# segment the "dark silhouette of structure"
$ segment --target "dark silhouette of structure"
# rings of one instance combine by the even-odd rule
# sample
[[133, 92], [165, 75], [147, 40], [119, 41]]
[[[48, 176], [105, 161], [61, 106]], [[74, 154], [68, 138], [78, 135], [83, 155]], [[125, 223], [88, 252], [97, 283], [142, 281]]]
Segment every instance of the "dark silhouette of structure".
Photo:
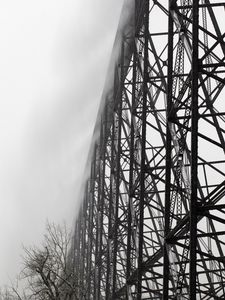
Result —
[[192, 300], [225, 299], [225, 107], [225, 1], [217, 0], [129, 0], [125, 2], [113, 52], [112, 59], [93, 138], [81, 207], [76, 223], [74, 239], [74, 254], [79, 299], [150, 299], [188, 299]]

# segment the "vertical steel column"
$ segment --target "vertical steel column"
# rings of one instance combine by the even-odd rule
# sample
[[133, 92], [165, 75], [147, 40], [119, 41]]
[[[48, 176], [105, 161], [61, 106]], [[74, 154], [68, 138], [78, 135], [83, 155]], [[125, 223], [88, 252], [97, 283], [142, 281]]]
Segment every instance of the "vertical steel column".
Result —
[[87, 192], [89, 197], [89, 207], [88, 234], [88, 257], [87, 268], [89, 279], [87, 283], [87, 294], [88, 300], [91, 299], [91, 293], [92, 293], [91, 289], [92, 275], [91, 276], [92, 268], [92, 254], [93, 234], [93, 191], [94, 189], [93, 184], [93, 180], [95, 172], [95, 166], [92, 162], [91, 167], [91, 177], [89, 180], [89, 188]]
[[[84, 212], [83, 216], [84, 220], [83, 225], [84, 229], [83, 230], [83, 240], [82, 242], [84, 250], [83, 251], [84, 255], [83, 253], [83, 281], [85, 284], [86, 287], [89, 279], [88, 270], [88, 243], [85, 241], [87, 241], [88, 229], [88, 223], [89, 213], [88, 209], [89, 205], [88, 188], [88, 182], [86, 182], [86, 193], [84, 204]], [[83, 294], [84, 298], [86, 298], [87, 288], [84, 289]]]
[[100, 164], [102, 164], [102, 167], [100, 167], [102, 180], [101, 179], [100, 188], [100, 201], [99, 205], [100, 221], [100, 227], [99, 246], [98, 267], [98, 297], [100, 300], [101, 296], [101, 292], [102, 274], [102, 251], [103, 253], [102, 247], [103, 227], [104, 210], [105, 192], [104, 188], [105, 184], [104, 177], [105, 179], [105, 173], [106, 145], [106, 136], [107, 116], [107, 107], [105, 107], [104, 113], [102, 117], [101, 124], [101, 141], [102, 149], [100, 149]]
[[[81, 239], [81, 243], [82, 255], [80, 259], [81, 259], [81, 266], [82, 264], [81, 273], [81, 281], [82, 283], [85, 282], [85, 269], [86, 251], [86, 246], [87, 246], [85, 242], [86, 234], [86, 213], [87, 197], [87, 193], [85, 193], [83, 205], [82, 212], [82, 226], [81, 233], [82, 231]], [[84, 299], [85, 290], [83, 289], [82, 288], [81, 296], [82, 298], [80, 299]]]
[[101, 270], [102, 264], [101, 266], [102, 238], [102, 229], [103, 223], [102, 225], [103, 217], [103, 204], [104, 198], [103, 200], [102, 186], [104, 186], [104, 177], [102, 155], [104, 156], [103, 150], [102, 147], [104, 147], [103, 130], [103, 117], [101, 118], [100, 127], [100, 133], [99, 154], [99, 170], [98, 175], [99, 173], [98, 188], [98, 205], [97, 209], [98, 219], [98, 231], [99, 233], [97, 241], [98, 247], [97, 258], [96, 256], [97, 262], [96, 268], [97, 274], [97, 284], [95, 288], [96, 288], [96, 299], [100, 299], [100, 295], [101, 277]]
[[[94, 160], [96, 167], [95, 187], [94, 189], [94, 201], [96, 202], [95, 207], [96, 205], [95, 212], [96, 231], [95, 238], [95, 251], [94, 258], [95, 256], [94, 268], [93, 273], [94, 271], [94, 284], [93, 299], [95, 300], [99, 299], [97, 297], [97, 290], [98, 292], [97, 284], [98, 280], [97, 276], [98, 274], [97, 270], [98, 266], [97, 265], [98, 252], [99, 228], [99, 221], [98, 208], [100, 199], [99, 198], [100, 177], [99, 172], [100, 168], [99, 159], [99, 144], [96, 143], [95, 148], [95, 155]], [[96, 194], [95, 196], [96, 191], [97, 190], [97, 197]], [[97, 184], [97, 189], [96, 188], [96, 182]], [[95, 199], [96, 196], [97, 199]]]
[[173, 42], [174, 36], [173, 27], [174, 27], [173, 23], [172, 12], [173, 8], [169, 4], [168, 27], [168, 60], [167, 83], [167, 112], [166, 145], [166, 171], [165, 194], [165, 200], [164, 223], [164, 248], [163, 250], [164, 254], [163, 277], [163, 300], [167, 300], [169, 296], [169, 262], [167, 240], [166, 241], [170, 228], [170, 204], [171, 198], [170, 200], [171, 170], [171, 152], [172, 148], [171, 141], [171, 134], [169, 126], [169, 121], [170, 123], [169, 117], [171, 112], [172, 104], [173, 88], [172, 90], [173, 82]]
[[[130, 158], [129, 179], [129, 193], [128, 214], [128, 221], [127, 252], [127, 267], [126, 265], [127, 271], [127, 285], [129, 285], [128, 281], [131, 274], [131, 254], [132, 232], [132, 205], [134, 189], [133, 183], [134, 155], [134, 117], [133, 113], [135, 108], [136, 84], [136, 63], [137, 65], [136, 56], [136, 50], [135, 37], [133, 45], [134, 49], [133, 60], [133, 76], [132, 97], [131, 118], [131, 122], [130, 127], [131, 125], [130, 138]], [[129, 295], [127, 290], [127, 300], [129, 300]]]
[[127, 218], [128, 218], [127, 242], [127, 253], [126, 274], [126, 282], [127, 286], [126, 295], [126, 300], [129, 300], [129, 280], [131, 273], [131, 262], [132, 232], [132, 205], [134, 189], [133, 183], [134, 161], [134, 114], [136, 95], [136, 81], [137, 71], [136, 73], [137, 63], [136, 38], [136, 9], [137, 3], [135, 0], [134, 15], [135, 19], [134, 21], [134, 25], [133, 48], [133, 64], [132, 69], [133, 67], [132, 80], [132, 94], [131, 113], [130, 136], [130, 149], [129, 153], [130, 157], [129, 176], [129, 191], [128, 214]]
[[191, 124], [192, 128], [191, 141], [191, 192], [190, 215], [190, 269], [189, 273], [190, 275], [189, 288], [190, 286], [189, 295], [189, 300], [196, 300], [196, 283], [197, 269], [196, 265], [197, 231], [197, 200], [198, 166], [198, 103], [198, 82], [199, 62], [198, 58], [199, 52], [198, 48], [199, 36], [199, 32], [198, 28], [199, 24], [199, 0], [193, 0], [193, 25], [192, 32], [193, 36], [192, 53], [192, 115]]
[[[106, 285], [106, 299], [110, 299], [112, 295], [112, 269], [111, 258], [112, 254], [111, 252], [112, 248], [113, 234], [112, 214], [113, 210], [112, 195], [112, 176], [114, 171], [112, 168], [114, 161], [114, 155], [115, 149], [114, 138], [115, 134], [114, 129], [114, 121], [112, 122], [111, 137], [111, 142], [110, 144], [111, 150], [110, 165], [111, 169], [110, 170], [110, 191], [109, 200], [108, 221], [108, 235], [107, 252], [107, 256]], [[112, 107], [111, 110], [108, 103], [108, 107], [107, 111], [112, 111]]]
[[77, 219], [77, 225], [76, 227], [77, 231], [76, 248], [77, 251], [76, 252], [77, 261], [79, 261], [79, 265], [78, 263], [76, 268], [77, 276], [77, 281], [78, 287], [77, 291], [78, 293], [78, 297], [80, 297], [81, 293], [81, 287], [82, 289], [81, 282], [81, 277], [80, 279], [81, 271], [80, 256], [81, 248], [80, 250], [81, 245], [80, 247], [81, 228], [81, 217], [82, 205], [79, 212], [79, 215]]
[[81, 252], [82, 250], [83, 252], [83, 208], [84, 204], [82, 202], [82, 206], [80, 212], [80, 225], [79, 246], [79, 259], [80, 263], [79, 267], [79, 286], [80, 284], [79, 293], [79, 298], [82, 299], [83, 295], [83, 289], [82, 285], [83, 281], [83, 256]]
[[[118, 241], [118, 219], [119, 199], [120, 195], [119, 191], [120, 179], [120, 166], [121, 144], [121, 135], [122, 113], [122, 99], [123, 91], [124, 69], [124, 40], [122, 40], [121, 60], [120, 65], [120, 91], [119, 95], [118, 104], [116, 102], [117, 107], [115, 107], [115, 111], [116, 109], [118, 113], [118, 128], [117, 145], [116, 166], [116, 200], [115, 215], [114, 236], [114, 248], [113, 275], [113, 295], [115, 295], [117, 288], [116, 283], [117, 267], [117, 263]], [[115, 101], [117, 100], [116, 98]]]
[[143, 95], [142, 118], [142, 133], [141, 156], [141, 164], [140, 185], [140, 189], [139, 212], [139, 236], [138, 251], [138, 255], [137, 290], [137, 300], [141, 300], [142, 296], [142, 274], [143, 252], [143, 235], [144, 215], [144, 211], [145, 189], [145, 183], [146, 169], [145, 165], [146, 161], [146, 124], [147, 108], [148, 86], [148, 57], [149, 23], [149, 0], [145, 0], [144, 23], [144, 65], [143, 88]]
[[95, 287], [95, 283], [94, 278], [95, 280], [95, 274], [93, 274], [93, 273], [95, 269], [93, 262], [93, 257], [92, 253], [94, 252], [94, 229], [97, 230], [94, 226], [94, 219], [95, 215], [94, 211], [95, 203], [95, 180], [97, 175], [96, 172], [96, 159], [97, 147], [94, 147], [93, 155], [92, 159], [91, 170], [90, 194], [89, 195], [90, 199], [91, 211], [91, 222], [90, 227], [91, 233], [89, 237], [90, 239], [90, 255], [89, 260], [90, 266], [89, 279], [90, 283], [88, 285], [88, 289], [90, 292], [90, 299], [92, 299], [94, 293]]

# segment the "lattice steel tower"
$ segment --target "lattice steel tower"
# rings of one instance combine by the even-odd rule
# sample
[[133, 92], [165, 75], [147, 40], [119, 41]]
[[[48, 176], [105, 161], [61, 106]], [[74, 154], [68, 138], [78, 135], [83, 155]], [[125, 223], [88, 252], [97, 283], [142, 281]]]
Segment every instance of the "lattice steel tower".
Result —
[[225, 99], [225, 1], [215, 0], [127, 0], [124, 5], [123, 12], [113, 52], [108, 78], [96, 124], [88, 167], [90, 171], [85, 184], [80, 212], [76, 222], [73, 253], [79, 299], [128, 299], [165, 299], [225, 299]]

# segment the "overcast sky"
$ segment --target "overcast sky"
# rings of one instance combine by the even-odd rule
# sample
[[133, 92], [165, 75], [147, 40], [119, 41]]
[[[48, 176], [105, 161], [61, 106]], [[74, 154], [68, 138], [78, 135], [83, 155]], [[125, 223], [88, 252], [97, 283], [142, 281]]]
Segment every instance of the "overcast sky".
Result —
[[100, 100], [123, 0], [9, 0], [5, 1], [0, 0], [0, 241], [0, 286], [9, 282], [9, 278], [13, 278], [19, 269], [21, 251], [21, 244], [30, 245], [39, 243], [44, 230], [46, 219], [57, 222], [67, 221], [71, 224], [76, 209], [76, 203], [87, 154]]

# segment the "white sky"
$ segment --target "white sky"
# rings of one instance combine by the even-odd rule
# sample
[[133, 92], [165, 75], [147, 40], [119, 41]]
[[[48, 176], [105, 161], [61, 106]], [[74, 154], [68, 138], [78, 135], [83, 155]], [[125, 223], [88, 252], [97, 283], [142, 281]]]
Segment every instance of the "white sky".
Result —
[[123, 0], [6, 0], [0, 0], [0, 246], [0, 286], [6, 283], [18, 272], [22, 245], [29, 245], [40, 242], [44, 230], [45, 222], [47, 218], [51, 221], [60, 222], [65, 219], [70, 223], [75, 213], [77, 197], [96, 116], [118, 22]]

